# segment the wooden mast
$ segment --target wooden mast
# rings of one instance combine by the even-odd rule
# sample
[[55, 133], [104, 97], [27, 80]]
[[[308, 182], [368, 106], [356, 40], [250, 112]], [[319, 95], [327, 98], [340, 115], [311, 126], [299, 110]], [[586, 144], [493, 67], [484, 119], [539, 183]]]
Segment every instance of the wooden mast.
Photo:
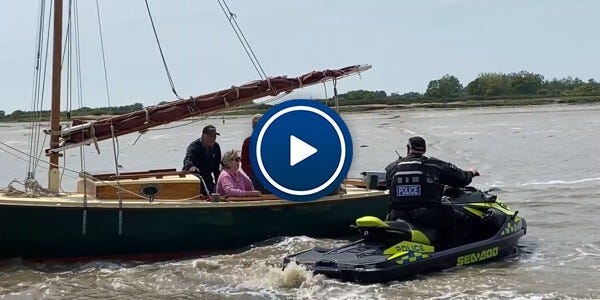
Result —
[[[54, 0], [54, 9], [53, 38], [53, 54], [52, 77], [51, 121], [50, 125], [51, 131], [50, 144], [50, 148], [54, 148], [59, 146], [60, 123], [60, 107], [61, 85], [61, 64], [62, 42], [62, 28], [63, 0]], [[50, 164], [48, 178], [48, 188], [50, 192], [58, 193], [60, 185], [59, 176], [58, 162], [60, 154], [55, 152], [50, 152]]]

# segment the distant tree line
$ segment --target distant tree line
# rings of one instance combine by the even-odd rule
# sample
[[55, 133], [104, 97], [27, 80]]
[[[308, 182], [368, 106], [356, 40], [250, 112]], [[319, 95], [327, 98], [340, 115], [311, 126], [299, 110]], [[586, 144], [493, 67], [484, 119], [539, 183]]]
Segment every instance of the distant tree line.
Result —
[[[112, 107], [106, 107], [94, 108], [84, 107], [66, 112], [61, 112], [61, 119], [63, 120], [74, 119], [82, 117], [96, 116], [119, 115], [145, 109], [142, 103], [135, 103], [131, 105]], [[8, 115], [2, 110], [0, 110], [0, 122], [44, 120], [49, 120], [50, 116], [50, 111], [33, 112], [17, 110]], [[254, 113], [264, 112], [269, 109], [272, 105], [262, 104], [251, 104], [243, 107], [232, 113], [233, 114]], [[164, 101], [159, 103], [159, 105], [165, 104], [169, 102]]]
[[[396, 104], [420, 102], [434, 102], [464, 100], [474, 100], [536, 98], [542, 98], [560, 96], [600, 96], [600, 83], [590, 78], [586, 83], [578, 78], [569, 77], [558, 79], [546, 80], [542, 75], [524, 71], [516, 73], [483, 73], [465, 86], [454, 75], [446, 75], [441, 78], [429, 82], [425, 93], [411, 92], [402, 94], [396, 93], [388, 94], [384, 91], [372, 91], [358, 90], [338, 95], [339, 105], [368, 104]], [[330, 98], [327, 102], [332, 103]]]
[[[122, 106], [94, 108], [84, 107], [65, 112], [61, 112], [61, 119], [67, 119], [88, 116], [115, 115], [122, 114], [144, 109], [144, 105], [140, 103], [134, 103], [136, 104]], [[36, 112], [17, 110], [7, 115], [4, 111], [0, 111], [0, 121], [33, 120], [41, 119], [46, 120], [50, 118], [50, 110]]]
[[[440, 78], [429, 82], [425, 93], [411, 92], [401, 94], [397, 93], [388, 94], [384, 91], [375, 91], [357, 90], [338, 95], [339, 105], [373, 104], [405, 104], [421, 102], [443, 102], [461, 100], [525, 99], [542, 98], [561, 96], [571, 97], [588, 96], [600, 96], [600, 83], [591, 78], [586, 82], [578, 78], [569, 77], [558, 79], [546, 80], [544, 76], [526, 71], [515, 73], [482, 73], [476, 78], [465, 86], [454, 76], [448, 74]], [[127, 113], [144, 109], [143, 103], [137, 103], [125, 106], [93, 108], [84, 107], [67, 112], [61, 112], [61, 119], [67, 119], [88, 116], [115, 115]], [[0, 121], [17, 121], [41, 119], [49, 119], [50, 111], [32, 112], [17, 110], [8, 115], [0, 109]], [[251, 107], [255, 110], [267, 110], [265, 105]], [[329, 105], [333, 105], [333, 97], [325, 100]]]

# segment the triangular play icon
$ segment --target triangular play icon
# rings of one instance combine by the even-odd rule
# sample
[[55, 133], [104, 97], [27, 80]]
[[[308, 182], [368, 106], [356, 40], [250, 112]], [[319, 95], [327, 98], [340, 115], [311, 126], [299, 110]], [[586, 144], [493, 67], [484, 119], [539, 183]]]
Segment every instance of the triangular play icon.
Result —
[[294, 166], [317, 152], [317, 149], [293, 135], [290, 135], [290, 166]]

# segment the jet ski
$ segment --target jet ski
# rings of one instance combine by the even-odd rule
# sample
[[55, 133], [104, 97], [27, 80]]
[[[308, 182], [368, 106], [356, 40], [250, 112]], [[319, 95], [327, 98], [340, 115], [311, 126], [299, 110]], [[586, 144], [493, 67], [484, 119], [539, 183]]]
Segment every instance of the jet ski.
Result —
[[497, 199], [496, 195], [491, 194], [495, 189], [483, 192], [472, 187], [466, 187], [459, 190], [455, 195], [442, 197], [442, 205], [449, 206], [457, 214], [463, 217], [465, 226], [460, 226], [452, 232], [458, 236], [460, 242], [451, 246], [445, 245], [441, 241], [450, 237], [440, 236], [435, 230], [414, 225], [402, 220], [385, 221], [373, 216], [367, 216], [357, 219], [355, 227], [361, 235], [362, 239], [335, 249], [315, 248], [291, 255], [284, 259], [284, 266], [291, 262], [303, 265], [315, 273], [342, 280], [363, 283], [374, 283], [400, 280], [419, 274], [488, 261], [516, 253], [518, 239], [526, 233], [527, 227], [525, 219], [518, 215], [518, 211], [514, 211]]

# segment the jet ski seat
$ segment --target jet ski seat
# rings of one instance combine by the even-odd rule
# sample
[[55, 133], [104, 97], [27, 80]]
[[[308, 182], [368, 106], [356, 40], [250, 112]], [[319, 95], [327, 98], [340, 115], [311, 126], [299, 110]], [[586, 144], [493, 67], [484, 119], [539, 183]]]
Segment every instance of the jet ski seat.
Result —
[[366, 241], [397, 243], [404, 240], [429, 245], [435, 245], [438, 239], [436, 230], [414, 225], [402, 220], [390, 221], [385, 222], [376, 217], [366, 216], [356, 220], [356, 227]]
[[394, 221], [386, 221], [385, 223], [389, 225], [393, 230], [401, 231], [410, 232], [410, 241], [424, 244], [429, 245], [435, 245], [438, 239], [437, 230], [420, 226], [414, 225], [402, 220], [396, 220]]

